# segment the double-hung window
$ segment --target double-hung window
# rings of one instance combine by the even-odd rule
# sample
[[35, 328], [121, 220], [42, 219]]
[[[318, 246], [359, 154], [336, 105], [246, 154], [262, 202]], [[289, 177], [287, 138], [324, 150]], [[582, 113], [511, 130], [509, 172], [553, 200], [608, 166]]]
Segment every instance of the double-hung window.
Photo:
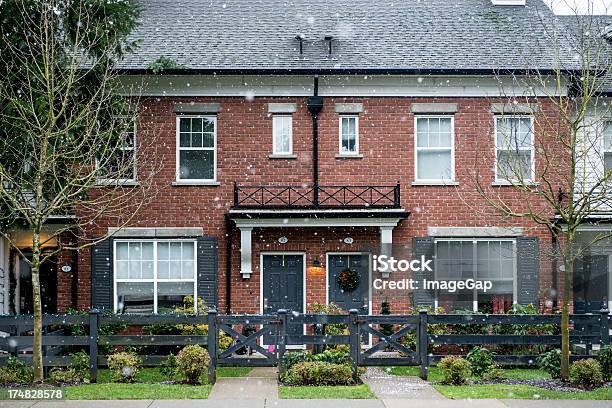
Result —
[[216, 126], [216, 117], [212, 116], [177, 116], [177, 146], [177, 181], [206, 182], [212, 182], [216, 181], [217, 171]]
[[433, 182], [454, 181], [454, 133], [453, 129], [454, 119], [452, 116], [437, 117], [431, 116], [418, 116], [415, 118], [416, 138], [415, 163], [416, 181]]
[[104, 157], [99, 157], [97, 164], [99, 173], [98, 177], [100, 181], [127, 182], [132, 182], [136, 181], [136, 158], [135, 154], [136, 132], [136, 124], [133, 118], [122, 117], [115, 118], [118, 127], [123, 128], [123, 132], [119, 135], [118, 139], [109, 144], [105, 150], [108, 154], [103, 154]]
[[534, 180], [535, 165], [534, 150], [534, 142], [533, 117], [527, 116], [504, 116], [495, 118], [495, 138], [496, 160], [496, 181], [502, 181], [529, 182]]
[[463, 309], [492, 313], [510, 308], [516, 299], [516, 250], [515, 239], [473, 239], [469, 240], [461, 239], [441, 239], [436, 241], [435, 274], [436, 281], [456, 281], [469, 279], [491, 281], [493, 287], [486, 292], [475, 289], [458, 290], [454, 293], [447, 290], [438, 290], [436, 294], [436, 307], [442, 307], [447, 311]]
[[172, 313], [176, 307], [184, 306], [186, 296], [191, 296], [197, 304], [196, 287], [196, 242], [187, 240], [156, 241], [114, 240], [114, 308], [117, 313]]
[[603, 157], [605, 176], [612, 170], [612, 121], [606, 121], [603, 125], [603, 137], [604, 141], [603, 146]]
[[339, 142], [339, 155], [359, 155], [359, 117], [356, 115], [340, 115], [340, 127], [339, 131], [340, 135]]
[[288, 114], [289, 115], [273, 115], [273, 155], [292, 155], [292, 115]]

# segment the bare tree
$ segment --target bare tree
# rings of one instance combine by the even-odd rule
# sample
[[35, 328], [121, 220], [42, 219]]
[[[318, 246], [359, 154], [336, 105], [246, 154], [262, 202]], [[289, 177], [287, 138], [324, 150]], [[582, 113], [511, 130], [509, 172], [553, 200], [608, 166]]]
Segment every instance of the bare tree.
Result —
[[[84, 0], [66, 1], [9, 0], [0, 3], [0, 15], [5, 16], [0, 29], [0, 192], [0, 232], [18, 252], [22, 252], [10, 232], [17, 228], [29, 231], [32, 238], [31, 258], [24, 256], [32, 271], [34, 322], [34, 342], [33, 353], [34, 381], [39, 382], [43, 379], [41, 336], [42, 332], [42, 316], [40, 278], [40, 265], [61, 250], [78, 250], [94, 244], [107, 237], [107, 230], [96, 227], [103, 224], [120, 227], [128, 223], [154, 195], [151, 181], [158, 166], [152, 161], [155, 138], [141, 133], [134, 139], [135, 114], [137, 109], [137, 99], [118, 95], [115, 68], [118, 59], [134, 45], [125, 42], [131, 30], [136, 26], [139, 9], [133, 2], [121, 0], [111, 1]], [[51, 229], [44, 227], [49, 221], [58, 216], [71, 219], [70, 223]], [[52, 241], [59, 243], [51, 249], [44, 247]]]
[[[485, 212], [492, 210], [503, 217], [525, 219], [548, 229], [558, 242], [556, 248], [551, 248], [550, 255], [562, 260], [561, 332], [562, 336], [562, 378], [567, 380], [569, 372], [569, 315], [574, 261], [589, 251], [596, 244], [611, 237], [609, 232], [594, 233], [586, 239], [579, 239], [580, 227], [591, 222], [596, 212], [612, 210], [612, 162], [604, 155], [604, 145], [612, 147], [612, 127], [606, 121], [610, 108], [604, 97], [600, 97], [609, 80], [611, 28], [603, 18], [574, 9], [575, 15], [551, 19], [548, 14], [535, 23], [543, 25], [546, 33], [542, 46], [552, 48], [555, 56], [552, 69], [542, 70], [528, 65], [529, 73], [521, 76], [500, 76], [500, 83], [511, 83], [501, 89], [502, 97], [494, 102], [499, 103], [495, 126], [495, 166], [496, 180], [511, 187], [512, 194], [506, 194], [507, 189], [492, 188], [490, 177], [482, 174], [477, 164], [472, 172], [477, 193], [487, 205]], [[477, 153], [481, 157], [490, 157], [490, 151]]]

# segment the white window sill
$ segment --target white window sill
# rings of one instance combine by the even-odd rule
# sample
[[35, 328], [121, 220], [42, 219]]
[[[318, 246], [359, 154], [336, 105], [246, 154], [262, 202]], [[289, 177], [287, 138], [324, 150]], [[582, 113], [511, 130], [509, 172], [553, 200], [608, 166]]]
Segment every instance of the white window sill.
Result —
[[494, 181], [491, 186], [523, 186], [521, 185], [528, 186], [538, 186], [541, 184], [540, 183], [532, 181], [526, 181], [522, 183], [517, 182], [499, 181]]
[[99, 186], [107, 186], [124, 187], [122, 186], [128, 187], [139, 186], [139, 182], [135, 180], [121, 179], [114, 180], [112, 179], [100, 179], [102, 180], [97, 180], [96, 185]]
[[219, 186], [221, 182], [213, 181], [195, 181], [183, 180], [179, 180], [172, 183], [173, 186]]
[[362, 159], [364, 156], [361, 154], [338, 154], [334, 157], [337, 159]]
[[445, 181], [441, 180], [443, 181], [415, 181], [410, 184], [413, 186], [458, 186], [459, 182], [454, 181], [450, 180], [449, 181]]
[[267, 157], [269, 157], [269, 159], [283, 159], [290, 160], [297, 159], [297, 155], [291, 154], [271, 154]]

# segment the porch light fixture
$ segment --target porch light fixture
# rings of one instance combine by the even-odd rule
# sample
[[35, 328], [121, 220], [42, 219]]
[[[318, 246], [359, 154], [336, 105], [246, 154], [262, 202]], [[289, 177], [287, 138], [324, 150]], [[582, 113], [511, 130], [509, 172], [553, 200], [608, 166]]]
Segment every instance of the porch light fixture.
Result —
[[321, 263], [318, 258], [315, 258], [312, 263], [312, 264], [313, 265], [308, 268], [309, 275], [310, 274], [318, 275], [323, 273], [324, 269], [321, 264]]

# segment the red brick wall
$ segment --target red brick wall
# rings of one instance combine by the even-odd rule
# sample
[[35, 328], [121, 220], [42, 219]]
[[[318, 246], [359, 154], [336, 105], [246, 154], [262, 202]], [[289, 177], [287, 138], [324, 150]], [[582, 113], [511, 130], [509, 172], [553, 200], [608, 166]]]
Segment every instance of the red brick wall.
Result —
[[[325, 98], [325, 106], [320, 116], [319, 141], [320, 184], [401, 184], [402, 207], [411, 212], [411, 217], [394, 230], [394, 243], [410, 245], [412, 237], [427, 235], [427, 226], [524, 226], [528, 235], [540, 236], [541, 247], [549, 248], [550, 237], [545, 229], [523, 219], [507, 219], [494, 214], [475, 191], [475, 179], [479, 179], [487, 192], [500, 196], [503, 200], [523, 209], [527, 203], [541, 209], [541, 203], [517, 192], [512, 187], [493, 187], [493, 116], [490, 112], [491, 103], [501, 101], [482, 98]], [[273, 184], [290, 184], [299, 185], [312, 183], [312, 137], [311, 118], [306, 107], [306, 98], [256, 98], [250, 101], [242, 98], [189, 98], [142, 98], [138, 124], [138, 138], [153, 134], [158, 140], [155, 151], [147, 152], [158, 156], [163, 166], [155, 179], [157, 195], [133, 220], [132, 226], [147, 227], [202, 227], [205, 233], [219, 238], [219, 295], [221, 311], [225, 311], [225, 256], [226, 234], [224, 216], [232, 204], [232, 183]], [[217, 114], [218, 174], [219, 186], [174, 186], [176, 159], [176, 116], [171, 109], [175, 102], [221, 102], [221, 111]], [[455, 116], [455, 164], [458, 186], [410, 186], [414, 179], [414, 117], [409, 106], [416, 102], [457, 102], [460, 110]], [[339, 241], [349, 229], [328, 229], [285, 230], [253, 230], [253, 277], [244, 282], [239, 274], [239, 231], [234, 234], [232, 285], [232, 312], [255, 312], [259, 310], [259, 252], [263, 250], [302, 250], [307, 252], [309, 266], [314, 255], [324, 262], [326, 250], [352, 250]], [[270, 159], [272, 144], [272, 119], [268, 112], [268, 102], [296, 102], [299, 109], [293, 115], [293, 150], [297, 160]], [[338, 159], [338, 115], [334, 110], [334, 102], [363, 102], [364, 111], [360, 115], [360, 159]], [[90, 261], [88, 249], [79, 253], [79, 306], [88, 307], [90, 303]], [[324, 282], [317, 278], [308, 287], [308, 303], [324, 300]], [[378, 230], [349, 231], [356, 240], [378, 244]], [[550, 262], [542, 255], [541, 286], [549, 288], [551, 279]], [[399, 311], [408, 307], [407, 298], [393, 299], [392, 310]], [[553, 106], [541, 101], [542, 114], [555, 118]], [[282, 235], [289, 236], [289, 243], [282, 247], [275, 240]], [[548, 130], [538, 124], [535, 131], [539, 136]]]

